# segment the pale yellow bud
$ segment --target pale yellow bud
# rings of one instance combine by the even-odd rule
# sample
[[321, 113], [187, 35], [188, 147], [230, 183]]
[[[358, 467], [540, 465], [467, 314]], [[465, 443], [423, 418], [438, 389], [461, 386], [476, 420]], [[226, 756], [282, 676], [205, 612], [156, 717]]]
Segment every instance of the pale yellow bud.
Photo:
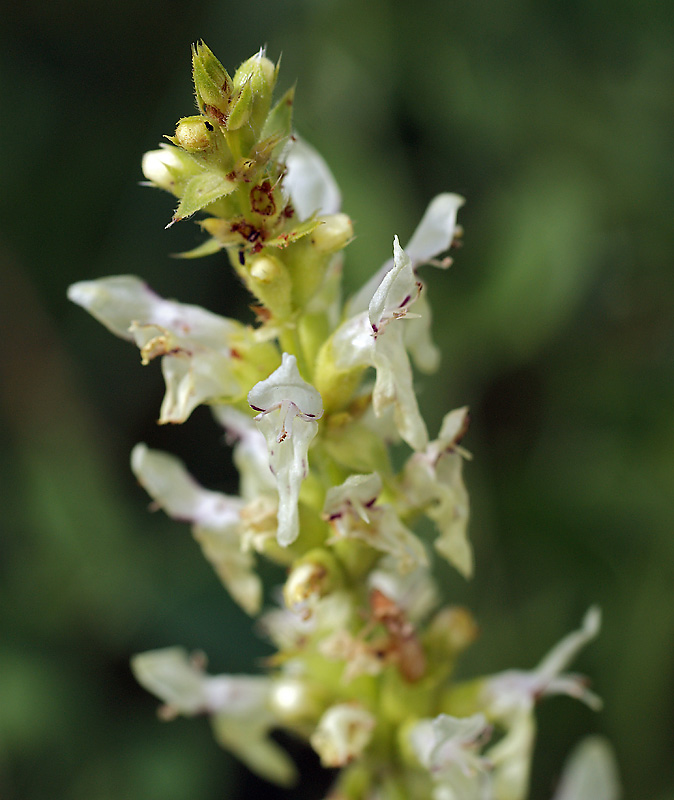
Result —
[[265, 284], [269, 284], [283, 276], [285, 271], [284, 267], [277, 259], [269, 257], [263, 256], [254, 260], [250, 268], [250, 276], [260, 283]]
[[161, 149], [146, 152], [142, 159], [142, 171], [146, 179], [154, 185], [179, 196], [190, 178], [201, 172], [201, 169], [188, 154], [177, 148], [163, 145]]
[[176, 129], [174, 141], [185, 150], [189, 152], [197, 152], [205, 150], [209, 148], [213, 141], [212, 133], [213, 131], [213, 125], [206, 120], [198, 117], [191, 117], [179, 121]]
[[319, 252], [327, 254], [337, 252], [346, 246], [353, 238], [354, 233], [352, 222], [348, 215], [341, 213], [330, 215], [321, 218], [322, 224], [317, 227], [311, 234], [311, 239], [312, 243]]

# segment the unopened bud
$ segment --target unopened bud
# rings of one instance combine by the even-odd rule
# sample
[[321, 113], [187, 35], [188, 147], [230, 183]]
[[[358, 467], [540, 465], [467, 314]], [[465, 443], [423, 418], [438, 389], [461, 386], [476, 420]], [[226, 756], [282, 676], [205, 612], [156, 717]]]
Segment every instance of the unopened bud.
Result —
[[273, 63], [265, 57], [263, 49], [243, 63], [236, 72], [233, 79], [233, 90], [227, 126], [229, 130], [238, 130], [248, 121], [256, 135], [260, 132], [270, 110], [273, 91], [276, 80], [276, 69]]
[[323, 767], [344, 767], [360, 756], [370, 742], [376, 723], [375, 717], [362, 706], [354, 702], [334, 705], [323, 714], [310, 740], [312, 747], [319, 754]]
[[249, 261], [249, 267], [244, 279], [249, 289], [268, 310], [279, 319], [283, 319], [290, 314], [292, 285], [290, 276], [286, 267], [279, 259], [269, 256], [261, 256]]
[[451, 606], [440, 609], [433, 618], [430, 624], [428, 632], [428, 639], [430, 644], [447, 655], [453, 657], [462, 652], [475, 641], [479, 632], [477, 624], [471, 613], [465, 608], [457, 606]]
[[311, 234], [311, 240], [316, 249], [323, 253], [328, 254], [336, 252], [345, 247], [353, 238], [353, 225], [351, 220], [344, 212], [330, 215], [321, 218], [322, 224], [317, 227]]
[[341, 574], [334, 556], [326, 550], [316, 549], [306, 554], [292, 570], [283, 588], [283, 594], [286, 605], [290, 608], [317, 600], [335, 590], [341, 581]]
[[200, 110], [207, 116], [215, 120], [220, 124], [226, 124], [229, 101], [232, 91], [232, 81], [226, 70], [208, 47], [202, 41], [193, 46], [193, 77], [196, 95]]
[[209, 121], [200, 116], [193, 116], [181, 119], [178, 123], [173, 141], [188, 152], [198, 152], [206, 150], [210, 148], [214, 142], [214, 127]]
[[240, 88], [249, 81], [254, 92], [272, 91], [276, 81], [276, 66], [266, 57], [263, 49], [242, 63], [235, 73], [233, 81], [235, 88]]
[[250, 268], [250, 275], [257, 281], [264, 284], [269, 284], [278, 279], [283, 275], [284, 269], [283, 265], [276, 259], [264, 256], [254, 260]]
[[188, 181], [202, 170], [189, 155], [179, 148], [162, 144], [161, 149], [146, 152], [142, 159], [142, 170], [146, 179], [154, 185], [172, 193], [177, 196], [181, 196], [184, 188]]

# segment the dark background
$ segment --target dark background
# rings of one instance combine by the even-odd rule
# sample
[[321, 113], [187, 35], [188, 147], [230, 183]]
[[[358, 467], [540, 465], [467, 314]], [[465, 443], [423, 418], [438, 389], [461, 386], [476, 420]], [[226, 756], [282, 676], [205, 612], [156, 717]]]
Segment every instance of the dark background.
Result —
[[188, 222], [164, 232], [173, 199], [140, 186], [140, 157], [192, 109], [189, 45], [202, 36], [231, 71], [265, 42], [273, 60], [283, 54], [281, 90], [297, 81], [296, 128], [324, 153], [339, 181], [358, 236], [348, 250], [347, 286], [354, 288], [389, 256], [394, 232], [406, 241], [431, 197], [444, 189], [464, 194], [465, 243], [449, 273], [426, 271], [444, 360], [439, 375], [419, 380], [420, 399], [433, 435], [445, 410], [468, 403], [474, 419], [466, 444], [476, 457], [465, 471], [472, 498], [477, 573], [469, 585], [448, 569], [439, 574], [447, 597], [474, 609], [483, 633], [462, 666], [465, 675], [532, 665], [597, 602], [604, 609], [604, 631], [577, 662], [607, 704], [600, 715], [559, 697], [542, 704], [532, 798], [547, 799], [565, 754], [584, 731], [604, 732], [615, 745], [628, 798], [674, 799], [671, 757], [674, 745], [673, 324], [672, 228], [674, 24], [669, 3], [639, 0], [579, 2], [342, 0], [229, 2], [29, 0], [3, 12], [0, 82], [3, 116], [0, 126], [0, 376], [2, 530], [0, 561], [0, 792], [3, 800], [220, 800], [255, 796], [317, 799], [323, 795], [310, 758], [299, 790], [283, 794], [267, 790], [213, 743], [205, 720], [155, 721], [155, 700], [135, 685], [126, 666], [132, 652], [174, 644], [207, 651], [213, 671], [249, 672], [269, 650], [220, 586], [185, 527], [147, 513], [147, 500], [128, 470], [128, 452], [139, 439], [182, 455], [198, 478], [213, 488], [236, 491], [227, 451], [207, 410], [199, 409], [184, 428], [158, 429], [154, 424], [163, 390], [158, 365], [141, 370], [137, 353], [65, 300], [68, 283], [115, 273], [140, 273], [161, 293], [238, 317], [248, 316], [247, 300], [219, 257], [185, 263], [168, 257], [201, 241], [198, 227]]

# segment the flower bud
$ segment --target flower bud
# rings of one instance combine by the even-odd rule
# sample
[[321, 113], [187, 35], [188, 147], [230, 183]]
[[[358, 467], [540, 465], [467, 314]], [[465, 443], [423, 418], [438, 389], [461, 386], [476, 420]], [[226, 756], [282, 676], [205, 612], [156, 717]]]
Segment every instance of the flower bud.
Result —
[[214, 144], [214, 129], [212, 123], [200, 116], [194, 116], [181, 119], [178, 123], [173, 141], [189, 153], [203, 151], [208, 149]]
[[202, 41], [193, 46], [193, 77], [197, 101], [203, 114], [215, 120], [222, 125], [226, 124], [229, 102], [232, 90], [232, 81], [226, 70], [208, 47]]
[[188, 154], [178, 148], [167, 145], [161, 145], [161, 149], [146, 152], [142, 159], [142, 170], [146, 179], [154, 185], [179, 197], [190, 179], [201, 172], [202, 170]]
[[244, 124], [249, 123], [256, 136], [261, 130], [271, 107], [273, 89], [276, 81], [276, 69], [273, 63], [265, 57], [264, 51], [260, 50], [257, 54], [243, 63], [236, 72], [233, 81], [233, 91], [227, 127], [231, 131], [240, 129]]
[[335, 253], [345, 247], [353, 238], [354, 234], [352, 222], [348, 215], [341, 213], [337, 213], [320, 218], [322, 223], [311, 233], [311, 242], [318, 251], [325, 254]]
[[312, 747], [319, 754], [323, 767], [340, 767], [345, 766], [361, 755], [370, 742], [376, 723], [376, 718], [358, 703], [343, 703], [332, 706], [324, 713], [310, 740]]
[[283, 319], [290, 314], [291, 306], [291, 279], [285, 266], [279, 259], [269, 256], [261, 256], [250, 261], [248, 272], [244, 277], [247, 287], [274, 316]]
[[332, 592], [341, 581], [340, 571], [334, 556], [326, 550], [320, 549], [315, 549], [306, 554], [296, 565], [292, 570], [284, 586], [283, 593], [285, 603], [290, 608], [318, 599]]
[[276, 66], [265, 55], [264, 48], [240, 65], [234, 76], [233, 82], [234, 88], [240, 88], [250, 81], [252, 90], [257, 93], [266, 92], [271, 93], [275, 85], [276, 79]]

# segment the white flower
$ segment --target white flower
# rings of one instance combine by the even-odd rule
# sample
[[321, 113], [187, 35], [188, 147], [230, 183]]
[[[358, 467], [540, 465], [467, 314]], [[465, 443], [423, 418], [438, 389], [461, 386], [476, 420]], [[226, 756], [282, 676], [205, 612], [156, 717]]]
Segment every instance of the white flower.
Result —
[[374, 505], [382, 489], [381, 479], [377, 473], [367, 475], [352, 475], [341, 484], [328, 490], [323, 510], [323, 517], [332, 525], [337, 537], [360, 539], [374, 548], [392, 556], [400, 572], [408, 572], [428, 563], [427, 555], [422, 543], [399, 519], [393, 508], [386, 504]]
[[139, 278], [132, 276], [114, 276], [93, 281], [78, 282], [69, 288], [68, 297], [87, 310], [117, 336], [135, 342], [140, 349], [143, 364], [162, 355], [162, 369], [166, 384], [166, 393], [161, 407], [160, 422], [182, 423], [199, 404], [230, 400], [240, 395], [242, 390], [235, 374], [232, 341], [251, 336], [241, 323], [218, 316], [197, 306], [182, 304], [159, 297]]
[[256, 419], [266, 439], [269, 452], [269, 465], [276, 478], [279, 497], [278, 520], [278, 542], [283, 546], [289, 545], [297, 538], [299, 531], [298, 501], [301, 484], [308, 473], [308, 448], [318, 429], [317, 420], [321, 418], [323, 411], [321, 397], [317, 390], [301, 378], [294, 356], [284, 353], [281, 366], [266, 379], [255, 385], [248, 394], [248, 401], [251, 407], [259, 413]]
[[142, 171], [150, 185], [169, 191], [175, 195], [180, 196], [189, 180], [204, 171], [190, 155], [180, 148], [165, 144], [161, 144], [159, 150], [149, 151], [144, 154], [142, 160]]
[[194, 536], [201, 546], [203, 552], [234, 599], [247, 613], [254, 614], [259, 611], [262, 597], [262, 583], [256, 572], [252, 554], [242, 549], [240, 530], [240, 516], [243, 505], [242, 499], [203, 489], [191, 477], [180, 460], [166, 453], [149, 449], [143, 444], [138, 444], [132, 451], [131, 463], [134, 474], [158, 505], [175, 519], [192, 523]]
[[[410, 240], [404, 249], [411, 261], [414, 269], [425, 263], [432, 263], [440, 267], [448, 266], [447, 262], [434, 262], [433, 259], [439, 254], [448, 250], [457, 233], [456, 218], [458, 210], [465, 202], [463, 198], [455, 194], [445, 193], [437, 196], [431, 201]], [[353, 315], [366, 309], [376, 288], [393, 265], [393, 261], [389, 259], [348, 302], [348, 314]]]
[[296, 769], [284, 751], [268, 738], [269, 731], [275, 724], [275, 719], [270, 710], [270, 694], [273, 689], [273, 680], [267, 677], [218, 675], [210, 676], [204, 673], [203, 668], [182, 649], [176, 647], [147, 652], [135, 656], [130, 663], [138, 683], [165, 702], [164, 717], [168, 718], [180, 714], [188, 716], [204, 713], [210, 715], [216, 737], [220, 743], [235, 754], [252, 770], [268, 779], [284, 785], [292, 783], [296, 775]]
[[434, 797], [450, 800], [480, 800], [491, 797], [489, 779], [490, 763], [479, 754], [481, 746], [490, 733], [490, 727], [482, 713], [466, 718], [457, 718], [441, 713], [437, 718], [421, 720], [409, 732], [410, 743], [420, 763], [428, 770], [435, 785]]
[[348, 764], [361, 755], [369, 743], [376, 725], [376, 718], [356, 702], [338, 704], [331, 707], [323, 714], [310, 740], [312, 746], [319, 756], [324, 767], [340, 767]]
[[601, 700], [587, 688], [587, 681], [580, 675], [562, 672], [582, 648], [599, 633], [601, 618], [599, 608], [593, 607], [585, 615], [581, 628], [568, 635], [558, 643], [533, 671], [510, 670], [486, 679], [481, 699], [486, 716], [506, 728], [506, 735], [486, 754], [494, 766], [494, 784], [498, 800], [522, 800], [526, 797], [536, 728], [533, 711], [535, 704], [541, 697], [558, 694], [564, 694], [580, 700], [597, 711], [601, 706]]
[[362, 311], [344, 322], [332, 337], [332, 353], [338, 370], [346, 371], [359, 367], [373, 366], [377, 370], [372, 400], [375, 414], [379, 417], [391, 404], [394, 409], [395, 424], [402, 438], [415, 450], [421, 450], [426, 446], [428, 438], [425, 424], [420, 414], [413, 386], [412, 370], [405, 347], [402, 326], [398, 323], [406, 317], [411, 318], [410, 307], [418, 298], [421, 287], [414, 275], [411, 262], [401, 247], [396, 236], [394, 240], [394, 262], [373, 293], [366, 312]]
[[584, 739], [575, 749], [566, 763], [556, 792], [552, 800], [619, 800], [621, 793], [618, 771], [613, 751], [607, 742], [600, 737], [592, 736]]
[[444, 418], [438, 438], [430, 443], [424, 452], [412, 454], [405, 466], [402, 486], [407, 500], [413, 508], [421, 509], [434, 522], [439, 535], [435, 542], [436, 549], [466, 577], [470, 577], [473, 569], [473, 557], [471, 545], [467, 537], [467, 528], [469, 517], [469, 497], [462, 476], [463, 460], [468, 454], [458, 446], [458, 441], [464, 433], [468, 423], [468, 409], [464, 407], [448, 413]]
[[569, 634], [554, 647], [535, 669], [530, 671], [510, 670], [498, 674], [488, 679], [483, 690], [486, 708], [491, 717], [500, 720], [506, 720], [521, 713], [530, 711], [538, 699], [545, 696], [563, 694], [579, 700], [595, 710], [601, 709], [601, 700], [587, 688], [587, 680], [581, 675], [562, 672], [585, 645], [598, 635], [601, 623], [601, 613], [597, 607], [591, 607], [586, 614], [580, 629]]
[[291, 202], [302, 222], [315, 214], [319, 215], [334, 214], [339, 211], [341, 204], [341, 195], [337, 184], [328, 166], [320, 154], [304, 140], [295, 135], [288, 148], [285, 158], [287, 171], [283, 183], [284, 187], [289, 194]]
[[[439, 261], [433, 260], [440, 254], [448, 250], [457, 234], [456, 218], [458, 210], [464, 203], [464, 199], [456, 194], [445, 193], [437, 196], [431, 201], [410, 240], [404, 249], [411, 261], [415, 272], [420, 265], [427, 263], [443, 268], [447, 267], [451, 262], [450, 258]], [[405, 345], [417, 368], [426, 373], [432, 373], [438, 368], [440, 360], [440, 351], [431, 339], [431, 313], [426, 294], [422, 289], [415, 306], [415, 315], [405, 327], [404, 334]], [[348, 315], [355, 315], [366, 308], [375, 289], [394, 264], [390, 259], [381, 268], [348, 302]]]

